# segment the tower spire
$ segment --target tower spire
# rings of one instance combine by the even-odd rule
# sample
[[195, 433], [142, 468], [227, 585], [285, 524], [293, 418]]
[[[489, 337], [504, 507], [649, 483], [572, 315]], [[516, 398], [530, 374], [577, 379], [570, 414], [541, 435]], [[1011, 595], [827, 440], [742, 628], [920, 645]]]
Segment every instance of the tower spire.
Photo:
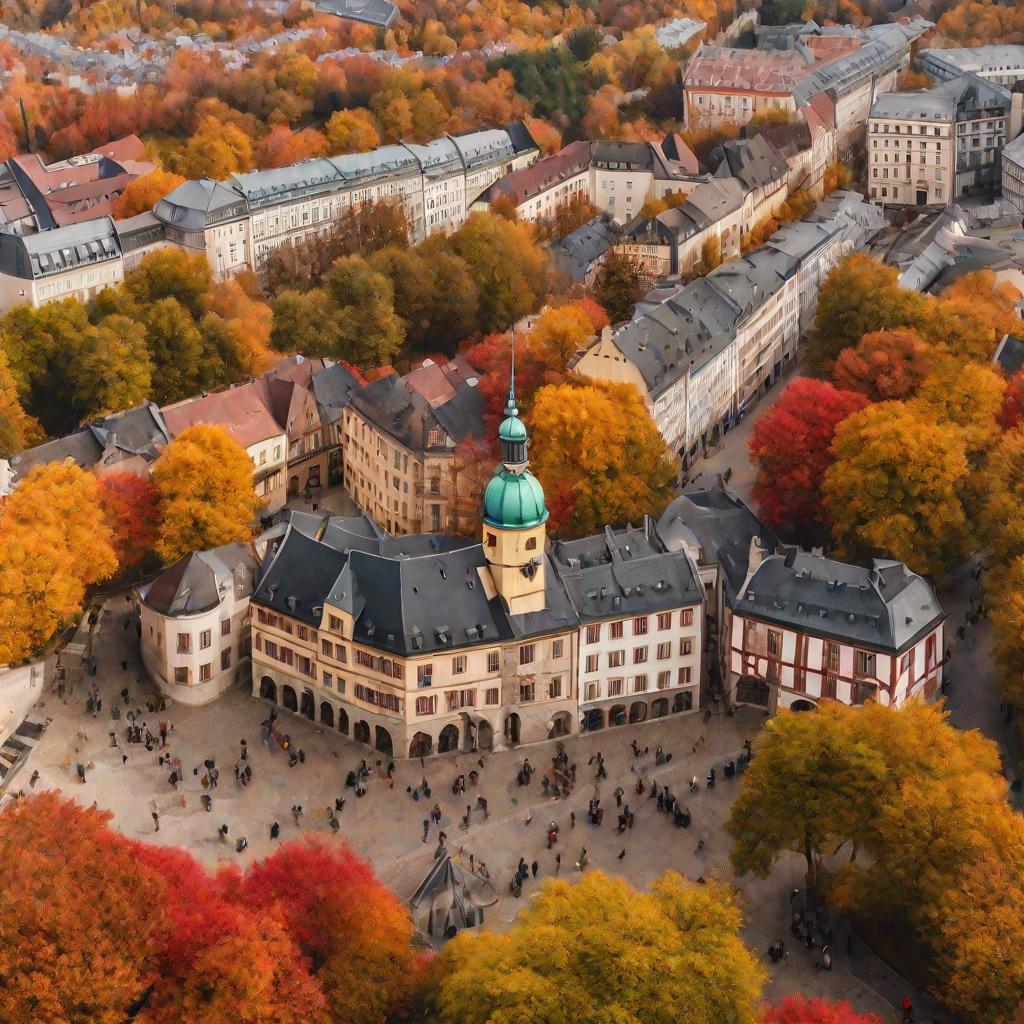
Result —
[[511, 366], [509, 390], [507, 404], [503, 414], [507, 417], [511, 417], [518, 416], [518, 410], [515, 395], [515, 360], [516, 350], [515, 346], [516, 340], [514, 325], [511, 334]]

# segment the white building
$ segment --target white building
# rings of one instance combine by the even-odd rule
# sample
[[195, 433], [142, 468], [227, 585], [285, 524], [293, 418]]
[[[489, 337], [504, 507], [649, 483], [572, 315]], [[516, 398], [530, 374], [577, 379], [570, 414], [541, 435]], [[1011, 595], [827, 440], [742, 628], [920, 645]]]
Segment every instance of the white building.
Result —
[[922, 50], [918, 56], [923, 70], [940, 81], [952, 80], [971, 73], [994, 84], [1009, 88], [1024, 78], [1024, 45], [993, 44], [973, 47]]
[[230, 687], [248, 680], [250, 671], [250, 619], [249, 602], [258, 565], [252, 545], [236, 543], [182, 557], [151, 582], [138, 588], [137, 595], [141, 626], [141, 654], [147, 670], [162, 692], [179, 702], [200, 705], [212, 701]]
[[578, 687], [581, 730], [589, 731], [698, 709], [704, 629], [703, 589], [685, 552], [667, 552], [648, 516], [640, 527], [615, 530], [608, 526], [602, 535], [555, 543], [552, 553], [555, 565], [580, 618], [578, 665]]
[[1001, 186], [1003, 198], [1013, 205], [1024, 216], [1024, 135], [1012, 142], [1003, 149], [1001, 157]]
[[943, 668], [943, 612], [930, 585], [900, 562], [876, 559], [871, 570], [790, 549], [784, 554], [771, 554], [753, 547], [745, 581], [725, 611], [721, 644], [728, 666], [728, 701], [763, 706], [772, 712], [783, 707], [804, 708], [826, 698], [853, 705], [871, 700], [896, 708], [912, 697], [932, 698], [940, 692]]

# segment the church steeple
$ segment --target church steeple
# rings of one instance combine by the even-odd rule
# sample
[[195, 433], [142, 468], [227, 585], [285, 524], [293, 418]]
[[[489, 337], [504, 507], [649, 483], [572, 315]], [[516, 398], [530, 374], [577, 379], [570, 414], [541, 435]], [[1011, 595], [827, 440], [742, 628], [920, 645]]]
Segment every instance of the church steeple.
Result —
[[525, 424], [520, 420], [515, 394], [515, 336], [513, 331], [512, 342], [510, 384], [507, 402], [504, 411], [504, 418], [498, 430], [501, 463], [510, 471], [518, 474], [524, 472], [527, 467], [529, 439]]

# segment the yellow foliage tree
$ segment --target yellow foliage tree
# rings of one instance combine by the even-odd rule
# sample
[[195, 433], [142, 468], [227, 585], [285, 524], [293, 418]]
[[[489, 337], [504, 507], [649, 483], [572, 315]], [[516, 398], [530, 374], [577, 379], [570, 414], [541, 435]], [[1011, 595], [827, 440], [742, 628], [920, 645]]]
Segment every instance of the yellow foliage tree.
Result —
[[981, 270], [963, 276], [942, 291], [936, 302], [931, 305], [922, 333], [935, 344], [941, 345], [958, 358], [988, 363], [991, 359], [999, 340], [1007, 333], [1013, 332], [1018, 322], [1015, 305], [1021, 299], [1018, 290], [1008, 283], [998, 283], [992, 270]]
[[373, 116], [363, 108], [338, 111], [331, 115], [324, 128], [324, 133], [330, 155], [365, 152], [380, 146], [380, 139]]
[[187, 554], [250, 538], [258, 503], [252, 484], [252, 461], [242, 447], [222, 427], [200, 424], [188, 428], [167, 446], [154, 468], [153, 479], [160, 495], [162, 518], [160, 537], [156, 546], [157, 552], [167, 563]]
[[592, 322], [582, 308], [572, 304], [546, 310], [538, 319], [531, 333], [531, 342], [552, 354], [564, 365], [581, 345], [594, 334]]
[[186, 179], [180, 175], [157, 168], [128, 182], [123, 192], [113, 203], [114, 216], [120, 219], [129, 218], [150, 210], [159, 200], [184, 183]]
[[225, 179], [231, 174], [250, 169], [253, 165], [253, 147], [251, 138], [233, 123], [224, 123], [211, 116], [205, 116], [200, 119], [195, 131], [186, 144], [179, 158], [179, 170], [188, 178], [209, 178], [219, 180]]

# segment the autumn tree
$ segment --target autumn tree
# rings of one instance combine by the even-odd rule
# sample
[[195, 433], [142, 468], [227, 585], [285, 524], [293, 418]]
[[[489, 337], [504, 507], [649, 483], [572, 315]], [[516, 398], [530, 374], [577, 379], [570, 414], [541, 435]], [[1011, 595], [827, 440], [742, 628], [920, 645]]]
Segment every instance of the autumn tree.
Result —
[[132, 568], [153, 550], [159, 535], [159, 495], [154, 485], [148, 480], [133, 473], [114, 470], [100, 477], [100, 503], [112, 532], [112, 541], [120, 569]]
[[327, 145], [325, 137], [317, 129], [307, 128], [297, 132], [284, 125], [276, 125], [269, 133], [260, 140], [258, 155], [258, 165], [262, 168], [284, 167], [296, 163], [325, 155]]
[[633, 386], [600, 382], [584, 384], [568, 383], [544, 386], [536, 395], [530, 415], [533, 468], [545, 488], [553, 527], [575, 536], [594, 532], [606, 525], [635, 521], [663, 507], [671, 497], [676, 468], [665, 443]]
[[593, 292], [597, 302], [607, 311], [611, 324], [619, 323], [631, 318], [636, 305], [646, 292], [647, 284], [639, 258], [611, 249], [606, 253], [599, 266], [593, 282]]
[[922, 384], [931, 366], [932, 356], [928, 346], [914, 329], [898, 328], [893, 330], [882, 330], [867, 334], [856, 344], [843, 350], [836, 359], [832, 376], [838, 388], [861, 393], [873, 402], [904, 399], [912, 396]]
[[880, 554], [906, 562], [914, 571], [940, 574], [956, 564], [967, 552], [968, 524], [960, 496], [968, 466], [962, 437], [902, 403], [889, 402], [871, 406], [851, 415], [838, 426], [832, 446], [833, 463], [827, 471], [821, 493], [841, 558]]
[[43, 434], [38, 422], [24, 411], [19, 398], [17, 385], [4, 350], [0, 346], [0, 459], [6, 459], [42, 441]]
[[411, 948], [412, 922], [397, 898], [378, 881], [369, 867], [346, 848], [336, 850], [313, 842], [289, 845], [251, 867], [241, 884], [240, 897], [242, 904], [258, 911], [275, 910], [310, 966], [324, 993], [332, 1020], [356, 1024], [384, 1024], [411, 1004], [423, 976], [425, 961]]
[[373, 269], [361, 256], [349, 256], [337, 261], [327, 275], [324, 290], [334, 307], [335, 334], [332, 354], [363, 368], [389, 364], [400, 351], [405, 332], [405, 324], [394, 310], [394, 289], [390, 279]]
[[858, 1014], [848, 1002], [832, 1003], [817, 997], [809, 998], [799, 995], [785, 997], [780, 1003], [768, 1006], [762, 1013], [759, 1019], [759, 1024], [883, 1024], [882, 1020], [874, 1014]]
[[250, 169], [253, 165], [253, 148], [251, 138], [234, 124], [221, 122], [210, 115], [201, 119], [176, 160], [176, 169], [188, 179], [209, 178], [222, 181], [232, 174]]
[[160, 496], [161, 525], [156, 550], [166, 563], [193, 552], [211, 549], [232, 542], [249, 540], [252, 532], [252, 524], [258, 505], [252, 484], [252, 462], [245, 450], [220, 426], [196, 425], [186, 429], [167, 446], [154, 468], [153, 479]]
[[815, 323], [807, 345], [807, 363], [817, 374], [828, 373], [844, 349], [857, 345], [865, 335], [875, 332], [907, 327], [918, 328], [928, 321], [928, 297], [901, 287], [897, 284], [898, 272], [896, 268], [886, 266], [863, 253], [853, 253], [838, 264], [827, 277], [821, 287], [815, 317]]
[[595, 332], [591, 318], [585, 309], [574, 303], [548, 309], [536, 320], [531, 332], [531, 344], [550, 352], [554, 360], [565, 366], [573, 355]]
[[1024, 369], [1021, 369], [1007, 378], [1003, 402], [998, 418], [1001, 429], [1006, 430], [1011, 430], [1018, 426], [1024, 416]]
[[331, 115], [324, 128], [329, 154], [344, 154], [365, 152], [377, 148], [380, 144], [380, 140], [373, 117], [369, 112], [363, 109], [337, 111]]
[[1016, 303], [1020, 301], [1020, 292], [1008, 283], [998, 283], [994, 272], [987, 269], [964, 275], [943, 290], [931, 307], [924, 330], [933, 343], [942, 346], [958, 359], [989, 363], [999, 341], [1004, 335], [1013, 331], [1019, 322], [1016, 312]]
[[820, 529], [826, 518], [822, 502], [822, 484], [833, 459], [831, 447], [837, 426], [849, 416], [868, 405], [867, 398], [853, 391], [840, 390], [828, 383], [807, 378], [798, 378], [787, 386], [775, 403], [757, 418], [748, 443], [749, 458], [758, 466], [753, 493], [760, 514], [765, 523], [783, 537], [798, 538]]
[[121, 195], [116, 198], [113, 203], [114, 216], [118, 219], [126, 219], [151, 210], [157, 202], [187, 180], [183, 176], [158, 168], [130, 180]]
[[[579, 1024], [612, 1019], [648, 1024], [677, 1018], [682, 1006], [690, 1019], [716, 1024], [753, 1024], [765, 972], [738, 937], [742, 915], [726, 886], [714, 882], [699, 887], [671, 870], [656, 880], [648, 892], [638, 892], [623, 879], [596, 872], [586, 873], [577, 884], [550, 879], [507, 933], [460, 934], [442, 951], [436, 1009], [438, 1024], [478, 1024], [507, 1019], [529, 1024], [551, 1021]], [[638, 960], [658, 964], [658, 969], [615, 969]]]
[[983, 540], [991, 552], [995, 566], [1005, 565], [1024, 553], [1024, 428], [1018, 427], [1003, 436], [991, 450], [980, 475], [978, 491], [981, 496], [977, 519]]
[[138, 406], [150, 396], [152, 387], [153, 365], [149, 352], [144, 324], [123, 315], [113, 314], [104, 318], [98, 326], [86, 334], [78, 351], [72, 358], [71, 376], [74, 383], [72, 401], [80, 422], [87, 422], [98, 417]]
[[168, 298], [174, 299], [196, 319], [203, 311], [203, 298], [209, 291], [213, 282], [213, 276], [208, 260], [201, 254], [190, 254], [176, 247], [167, 247], [155, 251], [146, 256], [137, 268], [127, 274], [121, 290], [128, 307], [147, 307], [160, 300]]

